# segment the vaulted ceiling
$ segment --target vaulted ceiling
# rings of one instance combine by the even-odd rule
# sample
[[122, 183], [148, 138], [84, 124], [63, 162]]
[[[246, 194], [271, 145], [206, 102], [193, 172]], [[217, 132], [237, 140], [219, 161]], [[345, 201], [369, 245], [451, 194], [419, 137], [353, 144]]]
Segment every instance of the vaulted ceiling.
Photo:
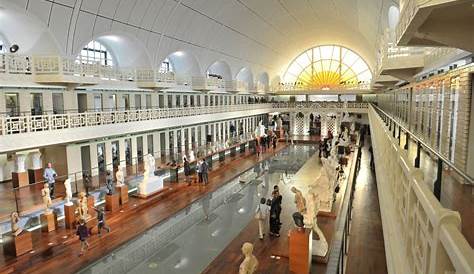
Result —
[[[352, 49], [360, 54], [373, 67], [375, 61], [378, 36], [387, 25], [387, 11], [391, 5], [398, 5], [392, 0], [0, 0], [0, 4], [9, 5], [13, 3], [19, 10], [26, 11], [28, 17], [35, 17], [45, 25], [51, 32], [61, 53], [73, 56], [89, 41], [105, 34], [120, 34], [138, 39], [136, 50], [145, 49], [152, 64], [157, 64], [168, 55], [177, 50], [191, 51], [196, 57], [203, 73], [213, 63], [218, 60], [224, 60], [230, 64], [234, 77], [240, 68], [247, 66], [256, 74], [265, 71], [270, 73], [271, 77], [280, 74], [293, 58], [306, 49], [316, 45], [327, 44], [340, 44]], [[0, 27], [1, 33], [4, 27]]]

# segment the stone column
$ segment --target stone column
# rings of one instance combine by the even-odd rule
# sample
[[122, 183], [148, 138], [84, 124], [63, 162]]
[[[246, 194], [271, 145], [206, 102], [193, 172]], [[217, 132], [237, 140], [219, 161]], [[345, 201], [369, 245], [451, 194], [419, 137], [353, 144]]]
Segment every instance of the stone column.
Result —
[[[97, 143], [93, 142], [94, 143], [89, 143], [90, 154], [90, 158], [91, 164], [90, 163], [91, 171], [91, 176], [95, 176], [99, 174], [98, 169], [98, 158]], [[109, 166], [106, 166], [106, 168], [109, 168]], [[111, 166], [110, 167], [111, 169]]]
[[[112, 143], [112, 141], [111, 140], [108, 140], [104, 142], [105, 151], [104, 152], [105, 166], [106, 164], [107, 169], [112, 169], [113, 165]], [[120, 139], [119, 142], [119, 154], [123, 154], [122, 153], [122, 149], [120, 146]], [[120, 160], [124, 159], [125, 157], [124, 158], [120, 155]], [[122, 143], [124, 143], [123, 139], [122, 138]], [[125, 150], [125, 147], [123, 147], [123, 150]], [[124, 155], [125, 153], [125, 151], [123, 151]]]
[[136, 165], [137, 163], [137, 156], [138, 158], [137, 149], [137, 136], [131, 136], [131, 150], [132, 156], [131, 154], [132, 160], [132, 165]]

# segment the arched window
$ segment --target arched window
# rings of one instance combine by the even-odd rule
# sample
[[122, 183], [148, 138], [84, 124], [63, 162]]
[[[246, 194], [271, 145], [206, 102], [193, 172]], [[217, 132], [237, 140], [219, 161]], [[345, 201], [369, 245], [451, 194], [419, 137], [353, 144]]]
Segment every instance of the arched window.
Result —
[[160, 73], [164, 73], [173, 72], [173, 68], [168, 58], [165, 58], [161, 64], [159, 70]]
[[394, 30], [398, 24], [400, 13], [399, 9], [395, 6], [390, 6], [389, 10], [388, 11], [388, 24], [390, 29]]
[[283, 77], [283, 85], [289, 85], [312, 89], [319, 89], [356, 88], [368, 85], [372, 78], [372, 74], [366, 62], [356, 53], [344, 47], [332, 45], [320, 46], [305, 51], [292, 61]]
[[111, 53], [107, 49], [104, 45], [97, 41], [91, 41], [82, 49], [80, 55], [76, 58], [77, 62], [84, 64], [100, 64], [106, 66], [114, 66], [114, 61]]

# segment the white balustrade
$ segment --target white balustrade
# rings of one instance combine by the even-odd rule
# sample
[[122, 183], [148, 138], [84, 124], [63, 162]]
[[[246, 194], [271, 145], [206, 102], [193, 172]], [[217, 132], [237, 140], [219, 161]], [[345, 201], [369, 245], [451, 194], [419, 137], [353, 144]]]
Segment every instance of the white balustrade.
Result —
[[376, 165], [377, 183], [383, 226], [389, 273], [474, 273], [474, 252], [460, 230], [460, 213], [444, 208], [439, 202], [425, 183], [422, 172], [411, 165], [407, 152], [398, 146], [398, 139], [394, 138], [374, 108], [369, 106], [369, 115], [373, 148]]

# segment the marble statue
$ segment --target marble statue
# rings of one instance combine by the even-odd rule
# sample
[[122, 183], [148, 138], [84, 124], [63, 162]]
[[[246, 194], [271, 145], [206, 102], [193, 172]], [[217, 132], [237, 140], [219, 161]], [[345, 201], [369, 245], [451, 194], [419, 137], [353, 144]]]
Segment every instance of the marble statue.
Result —
[[163, 178], [154, 174], [155, 168], [156, 166], [154, 157], [150, 154], [144, 155], [144, 177], [142, 182], [138, 186], [138, 194], [145, 197], [154, 193], [163, 188]]
[[195, 157], [194, 151], [192, 149], [189, 153], [189, 161], [191, 162], [195, 161], [196, 158]]
[[18, 236], [24, 230], [20, 228], [18, 224], [20, 220], [19, 215], [17, 212], [12, 212], [11, 215], [11, 232], [13, 236]]
[[242, 252], [244, 256], [244, 259], [240, 266], [239, 270], [239, 274], [252, 274], [256, 272], [258, 265], [258, 261], [254, 255], [253, 254], [252, 255], [254, 246], [250, 243], [249, 242], [245, 242], [242, 246]]
[[123, 167], [119, 166], [117, 171], [116, 174], [116, 186], [119, 187], [120, 187], [124, 185], [124, 174], [122, 170], [122, 168]]
[[305, 213], [306, 209], [306, 201], [301, 191], [296, 188], [297, 187], [292, 187], [291, 190], [294, 194], [295, 192], [295, 201], [294, 201], [296, 205], [297, 211], [302, 214]]
[[306, 212], [303, 214], [305, 227], [312, 229], [314, 234], [312, 244], [313, 248], [312, 251], [312, 255], [324, 257], [326, 256], [329, 247], [325, 236], [321, 230], [318, 225], [317, 218], [318, 213], [320, 209], [320, 199], [319, 190], [316, 185], [316, 187], [310, 187], [309, 192], [308, 190], [307, 208]]
[[88, 216], [88, 200], [85, 192], [81, 192], [79, 193], [78, 204], [78, 208], [79, 218], [82, 219], [87, 220]]
[[43, 189], [41, 190], [42, 200], [43, 198], [43, 203], [45, 207], [45, 214], [49, 214], [52, 212], [50, 208], [52, 204], [51, 198], [50, 195], [50, 191], [49, 184], [47, 183], [45, 183]]
[[352, 135], [355, 134], [355, 122], [352, 122], [350, 128], [350, 132]]
[[265, 135], [266, 129], [262, 122], [262, 120], [260, 120], [258, 125], [256, 129], [255, 130], [255, 136], [258, 137], [264, 137]]
[[66, 201], [65, 205], [69, 205], [67, 206], [73, 205], [72, 200], [72, 194], [71, 183], [71, 179], [69, 178], [67, 178], [64, 182], [65, 191], [66, 195], [65, 199]]

